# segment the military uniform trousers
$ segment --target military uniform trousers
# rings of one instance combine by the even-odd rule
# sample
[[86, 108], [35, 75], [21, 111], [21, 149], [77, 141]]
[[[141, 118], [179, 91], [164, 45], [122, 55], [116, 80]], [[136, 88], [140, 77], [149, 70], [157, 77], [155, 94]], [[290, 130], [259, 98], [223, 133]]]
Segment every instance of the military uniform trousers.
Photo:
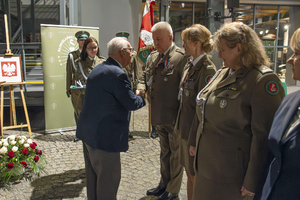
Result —
[[160, 153], [161, 175], [161, 179], [159, 185], [165, 187], [166, 187], [166, 191], [172, 193], [179, 193], [181, 185], [182, 178], [183, 172], [183, 168], [181, 165], [179, 161], [179, 144], [178, 140], [179, 140], [178, 136], [174, 133], [174, 126], [170, 124], [166, 125], [157, 125], [156, 128], [158, 134], [160, 139], [161, 155]]
[[121, 171], [120, 152], [108, 152], [98, 149], [93, 148], [83, 142], [83, 149], [85, 162], [85, 166], [87, 186], [87, 194], [88, 200], [117, 200], [117, 193], [121, 177]]
[[77, 109], [76, 105], [79, 99], [79, 90], [72, 90], [71, 93], [71, 100], [74, 110], [74, 116], [76, 124], [77, 124], [79, 117], [80, 110]]

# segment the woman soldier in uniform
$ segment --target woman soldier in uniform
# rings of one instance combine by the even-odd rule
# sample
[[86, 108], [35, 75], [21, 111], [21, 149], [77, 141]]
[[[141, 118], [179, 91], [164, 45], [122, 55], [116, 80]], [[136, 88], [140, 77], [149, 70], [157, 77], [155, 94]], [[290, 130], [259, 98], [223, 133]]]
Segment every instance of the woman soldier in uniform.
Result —
[[214, 35], [215, 46], [218, 52], [218, 56], [223, 59], [224, 67], [218, 71], [206, 87], [202, 89], [197, 96], [196, 101], [197, 101], [196, 112], [200, 122], [199, 126], [193, 126], [197, 132], [195, 154], [195, 180], [193, 196], [193, 200], [241, 200], [252, 199], [257, 188], [259, 180], [261, 176], [268, 151], [268, 134], [270, 130], [274, 115], [284, 95], [283, 85], [275, 73], [268, 67], [269, 63], [263, 45], [254, 30], [243, 23], [233, 23], [225, 24]]
[[[93, 37], [89, 37], [85, 40], [84, 44], [83, 49], [80, 55], [80, 57], [75, 63], [77, 70], [75, 74], [75, 83], [77, 80], [77, 86], [80, 85], [85, 86], [86, 84], [87, 77], [94, 67], [103, 62], [106, 60], [104, 57], [100, 56], [100, 51], [97, 40]], [[76, 107], [76, 111], [78, 115], [79, 116], [82, 106], [84, 95], [84, 90], [80, 90], [80, 94]]]
[[194, 174], [193, 164], [194, 156], [190, 156], [189, 149], [190, 146], [188, 142], [190, 130], [195, 112], [196, 104], [195, 100], [198, 93], [208, 82], [210, 78], [212, 78], [216, 71], [215, 65], [211, 62], [206, 54], [211, 52], [213, 48], [210, 40], [211, 34], [209, 30], [206, 27], [199, 24], [196, 24], [186, 29], [182, 32], [183, 46], [185, 50], [185, 55], [190, 55], [194, 58], [187, 63], [184, 69], [182, 78], [180, 84], [180, 90], [179, 94], [180, 106], [178, 113], [177, 121], [176, 126], [176, 130], [179, 135], [179, 151], [180, 161], [182, 165], [185, 169], [187, 176], [187, 192], [188, 200], [192, 199], [195, 172]]

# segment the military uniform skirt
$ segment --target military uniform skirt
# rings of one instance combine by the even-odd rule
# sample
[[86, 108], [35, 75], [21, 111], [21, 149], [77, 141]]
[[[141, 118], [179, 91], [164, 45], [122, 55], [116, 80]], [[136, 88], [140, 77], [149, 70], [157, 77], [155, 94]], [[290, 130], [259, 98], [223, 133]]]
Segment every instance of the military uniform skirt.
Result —
[[189, 152], [189, 148], [190, 146], [187, 141], [186, 141], [180, 137], [179, 138], [179, 156], [180, 164], [184, 167], [187, 172], [193, 176], [195, 175], [194, 168], [194, 156], [190, 156]]
[[195, 181], [194, 185], [193, 196], [192, 200], [253, 200], [253, 196], [246, 195], [244, 196], [241, 195], [241, 186], [240, 184], [232, 183], [226, 183], [220, 182], [213, 180], [211, 180], [201, 175], [196, 174], [198, 175], [195, 176]]

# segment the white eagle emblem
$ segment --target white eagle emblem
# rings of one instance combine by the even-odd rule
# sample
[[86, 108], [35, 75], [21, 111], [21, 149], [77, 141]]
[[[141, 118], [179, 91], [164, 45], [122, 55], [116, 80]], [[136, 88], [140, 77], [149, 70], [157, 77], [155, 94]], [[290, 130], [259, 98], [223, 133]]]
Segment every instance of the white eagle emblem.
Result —
[[16, 76], [16, 65], [12, 63], [13, 64], [8, 63], [6, 64], [4, 64], [3, 67], [3, 75], [6, 76], [10, 77], [12, 76]]
[[148, 31], [144, 30], [141, 30], [140, 34], [140, 38], [142, 39], [146, 46], [153, 45], [152, 33]]

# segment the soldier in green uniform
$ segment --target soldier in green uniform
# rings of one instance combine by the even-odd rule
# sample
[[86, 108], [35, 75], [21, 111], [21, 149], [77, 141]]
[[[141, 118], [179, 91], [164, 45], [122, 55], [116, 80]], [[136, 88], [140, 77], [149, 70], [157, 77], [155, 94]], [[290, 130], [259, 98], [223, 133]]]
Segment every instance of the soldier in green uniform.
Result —
[[79, 91], [79, 95], [77, 101], [74, 106], [75, 112], [78, 117], [79, 115], [81, 110], [85, 92], [85, 88], [87, 77], [94, 67], [103, 62], [106, 60], [104, 57], [100, 56], [100, 52], [97, 40], [93, 37], [89, 37], [85, 40], [84, 44], [83, 49], [80, 55], [80, 56], [75, 62], [76, 69], [74, 77], [75, 84], [76, 88], [73, 90], [75, 90]]
[[210, 41], [211, 33], [204, 25], [196, 24], [182, 31], [183, 47], [185, 50], [185, 55], [191, 55], [193, 59], [187, 62], [179, 85], [180, 89], [178, 97], [180, 101], [180, 108], [179, 108], [175, 130], [179, 137], [179, 149], [180, 151], [179, 156], [181, 165], [184, 166], [187, 176], [187, 194], [188, 200], [192, 200], [195, 173], [193, 167], [194, 156], [191, 156], [189, 152], [190, 146], [188, 141], [193, 119], [195, 115], [196, 103], [196, 96], [201, 89], [206, 85], [216, 72], [215, 66], [206, 54], [211, 52], [213, 48], [212, 43]]
[[[82, 51], [86, 38], [88, 38], [90, 34], [86, 31], [78, 31], [77, 33], [76, 31], [75, 37], [77, 38], [77, 42], [79, 46], [79, 49], [75, 51], [69, 53], [66, 66], [66, 92], [68, 97], [72, 96], [71, 97], [72, 104], [74, 108], [76, 107], [76, 103], [78, 100], [79, 95], [79, 91], [75, 90], [71, 91], [70, 87], [75, 83], [74, 75], [76, 70], [75, 64], [75, 60], [77, 60], [80, 56], [80, 54]], [[74, 112], [75, 122], [77, 123], [79, 117], [76, 112]]]
[[274, 115], [279, 106], [281, 101], [285, 94], [283, 85], [277, 75], [267, 66], [270, 64], [261, 41], [254, 30], [245, 24], [234, 22], [235, 23], [225, 24], [215, 34], [214, 39], [219, 57], [223, 59], [224, 67], [221, 68], [211, 80], [198, 94], [196, 100], [197, 101], [196, 112], [198, 118], [197, 123], [193, 124], [191, 133], [197, 133], [191, 141], [190, 146], [195, 147], [191, 152], [195, 157], [195, 181], [193, 193], [193, 200], [248, 200], [252, 199], [260, 181], [267, 156], [269, 150], [268, 145], [268, 136], [272, 123]]
[[147, 84], [147, 91], [148, 99], [151, 104], [151, 119], [152, 125], [155, 125], [160, 139], [161, 155], [160, 154], [161, 174], [161, 179], [159, 185], [155, 188], [148, 190], [147, 195], [159, 196], [158, 199], [178, 199], [178, 194], [180, 189], [182, 177], [182, 167], [179, 161], [179, 149], [178, 138], [174, 131], [174, 127], [179, 106], [178, 96], [179, 88], [182, 72], [187, 60], [187, 56], [184, 56], [184, 51], [178, 47], [173, 42], [173, 32], [169, 23], [165, 22], [158, 22], [152, 28], [152, 35], [156, 49], [156, 51], [152, 52], [149, 57], [146, 64], [146, 68], [138, 86], [138, 89], [145, 89], [145, 84]]
[[[130, 79], [132, 88], [134, 92], [137, 88], [137, 85], [138, 81], [142, 74], [142, 67], [138, 62], [136, 52], [135, 52], [131, 59], [131, 63], [125, 67], [123, 69], [129, 78]], [[115, 34], [117, 35], [115, 36], [120, 37], [124, 37], [128, 39], [129, 35], [130, 35], [128, 32], [122, 31]], [[129, 138], [133, 138], [133, 137], [129, 131]]]

